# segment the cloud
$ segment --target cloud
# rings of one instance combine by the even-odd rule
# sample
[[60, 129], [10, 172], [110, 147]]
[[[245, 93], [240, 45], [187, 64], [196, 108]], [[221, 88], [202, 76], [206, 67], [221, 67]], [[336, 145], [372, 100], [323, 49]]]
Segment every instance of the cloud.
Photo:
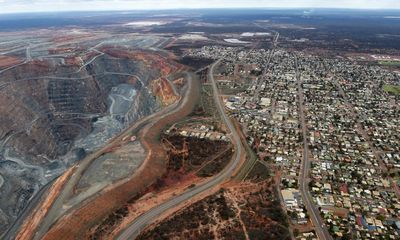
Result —
[[107, 0], [0, 0], [0, 13], [21, 12], [50, 12], [54, 11], [107, 10], [124, 10], [147, 9], [163, 9], [186, 8], [228, 8], [253, 7], [258, 8], [262, 7], [269, 8], [355, 8], [372, 9], [377, 8], [396, 9], [400, 9], [400, 0], [336, 0], [248, 0], [201, 0], [194, 0]]

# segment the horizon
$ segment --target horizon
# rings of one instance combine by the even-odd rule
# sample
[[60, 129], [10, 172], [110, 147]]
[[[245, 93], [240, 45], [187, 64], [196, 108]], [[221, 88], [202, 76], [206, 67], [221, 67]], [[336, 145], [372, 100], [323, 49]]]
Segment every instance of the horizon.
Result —
[[44, 0], [16, 0], [12, 1], [8, 0], [0, 0], [0, 14], [37, 13], [79, 12], [132, 11], [155, 11], [172, 10], [231, 9], [254, 9], [277, 10], [306, 9], [320, 9], [343, 10], [359, 10], [380, 11], [385, 10], [396, 11], [400, 10], [400, 1], [394, 0], [385, 0], [377, 2], [369, 0], [360, 0], [352, 1], [338, 0], [334, 1], [328, 0], [284, 0], [277, 2], [269, 0], [258, 1], [252, 0], [248, 1], [238, 0], [231, 1], [221, 0], [209, 0], [201, 2], [192, 0], [188, 0], [183, 3], [179, 1], [153, 0], [148, 1], [142, 0], [114, 0], [110, 1], [102, 0], [60, 0], [56, 1]]
[[265, 10], [277, 11], [294, 10], [301, 10], [316, 11], [320, 10], [341, 11], [349, 11], [372, 12], [393, 12], [400, 13], [400, 9], [382, 8], [345, 8], [321, 7], [317, 8], [297, 7], [263, 7], [259, 8], [253, 7], [213, 7], [211, 8], [177, 8], [143, 9], [128, 9], [124, 10], [112, 9], [108, 10], [100, 9], [88, 10], [84, 9], [80, 10], [70, 10], [48, 11], [38, 11], [16, 12], [0, 12], [0, 15], [16, 15], [35, 14], [39, 14], [76, 13], [106, 13], [110, 12], [123, 13], [148, 12], [160, 12], [171, 11], [194, 10], [230, 10], [256, 10], [260, 11]]

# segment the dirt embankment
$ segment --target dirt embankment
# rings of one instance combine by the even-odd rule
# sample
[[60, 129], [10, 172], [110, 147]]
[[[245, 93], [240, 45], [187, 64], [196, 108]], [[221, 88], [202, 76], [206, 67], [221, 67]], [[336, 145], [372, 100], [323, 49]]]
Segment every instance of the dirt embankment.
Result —
[[117, 186], [108, 188], [95, 199], [85, 203], [80, 207], [58, 220], [43, 238], [48, 240], [55, 239], [82, 239], [91, 228], [117, 211], [122, 211], [115, 214], [124, 214], [124, 210], [120, 210], [122, 206], [126, 206], [127, 203], [135, 200], [140, 193], [157, 181], [160, 177], [164, 175], [166, 171], [167, 161], [167, 154], [160, 143], [160, 132], [168, 125], [174, 123], [191, 113], [199, 97], [199, 82], [193, 79], [188, 101], [185, 101], [185, 105], [173, 114], [167, 115], [155, 123], [147, 126], [140, 132], [140, 138], [143, 144], [149, 153], [148, 157], [138, 172], [127, 181]]
[[74, 172], [75, 168], [71, 168], [66, 172], [59, 178], [56, 181], [52, 186], [49, 191], [48, 195], [45, 200], [41, 205], [40, 208], [36, 208], [34, 212], [25, 222], [21, 229], [23, 229], [22, 231], [18, 233], [16, 239], [29, 239], [29, 236], [33, 236], [36, 229], [39, 225], [40, 224], [40, 220], [47, 214], [48, 210], [61, 189], [64, 185], [66, 181], [71, 175]]

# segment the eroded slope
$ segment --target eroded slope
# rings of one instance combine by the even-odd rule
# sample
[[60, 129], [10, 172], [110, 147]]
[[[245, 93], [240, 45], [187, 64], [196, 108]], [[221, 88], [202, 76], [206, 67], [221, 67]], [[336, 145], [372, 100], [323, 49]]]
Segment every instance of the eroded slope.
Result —
[[[91, 35], [82, 35], [82, 39], [73, 38], [46, 38], [52, 45], [32, 49], [28, 48], [20, 51], [12, 52], [9, 57], [2, 57], [0, 73], [0, 235], [14, 221], [33, 196], [43, 186], [66, 170], [69, 166], [105, 144], [108, 140], [137, 119], [150, 114], [165, 105], [163, 101], [152, 88], [152, 82], [178, 70], [181, 67], [155, 51], [132, 49], [128, 46], [106, 45], [96, 48], [92, 45], [104, 45]], [[173, 93], [165, 99], [177, 98]], [[140, 162], [132, 165], [134, 169]], [[171, 93], [168, 88], [166, 93]], [[90, 41], [86, 42], [88, 36]]]

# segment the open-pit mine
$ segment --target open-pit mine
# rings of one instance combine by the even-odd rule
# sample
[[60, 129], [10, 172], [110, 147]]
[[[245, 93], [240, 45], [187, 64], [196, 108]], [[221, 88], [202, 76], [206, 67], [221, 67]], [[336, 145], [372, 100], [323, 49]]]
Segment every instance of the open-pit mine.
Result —
[[[0, 240], [19, 240], [204, 240], [399, 239], [400, 233], [400, 56], [398, 12], [337, 10], [197, 9], [133, 11], [65, 12], [28, 14], [2, 14], [5, 2], [29, 2], [31, 1], [0, 1]], [[60, 5], [84, 2], [89, 5], [108, 2], [116, 5], [142, 1], [41, 1], [34, 3], [55, 2]]]
[[[268, 167], [258, 163], [239, 122], [226, 112], [222, 72], [223, 60], [207, 56], [193, 56], [196, 50], [213, 44], [231, 47], [235, 44], [223, 40], [232, 36], [212, 35], [199, 31], [178, 33], [179, 29], [169, 31], [170, 26], [180, 26], [187, 16], [157, 15], [149, 17], [138, 14], [99, 13], [87, 18], [86, 14], [64, 13], [57, 20], [54, 16], [34, 17], [32, 22], [24, 21], [15, 29], [11, 27], [20, 17], [5, 16], [11, 24], [0, 24], [0, 239], [36, 240], [103, 239], [250, 239], [257, 236], [288, 238], [289, 234], [285, 214], [280, 207], [275, 182], [270, 176]], [[195, 24], [188, 21], [188, 27], [215, 27], [220, 25]], [[273, 35], [262, 35], [268, 43], [274, 40]]]
[[[114, 184], [130, 177], [145, 161], [149, 148], [140, 140], [141, 128], [158, 117], [171, 111], [176, 111], [192, 102], [191, 97], [184, 99], [182, 94], [191, 90], [191, 75], [167, 53], [158, 49], [170, 39], [163, 37], [151, 36], [145, 37], [134, 34], [114, 35], [104, 31], [75, 30], [57, 31], [40, 30], [34, 33], [25, 34], [18, 32], [2, 33], [0, 49], [0, 92], [0, 233], [7, 238], [42, 238], [52, 224], [65, 213], [98, 194]], [[172, 81], [182, 79], [186, 83], [178, 89]], [[23, 231], [17, 230], [23, 225]]]

